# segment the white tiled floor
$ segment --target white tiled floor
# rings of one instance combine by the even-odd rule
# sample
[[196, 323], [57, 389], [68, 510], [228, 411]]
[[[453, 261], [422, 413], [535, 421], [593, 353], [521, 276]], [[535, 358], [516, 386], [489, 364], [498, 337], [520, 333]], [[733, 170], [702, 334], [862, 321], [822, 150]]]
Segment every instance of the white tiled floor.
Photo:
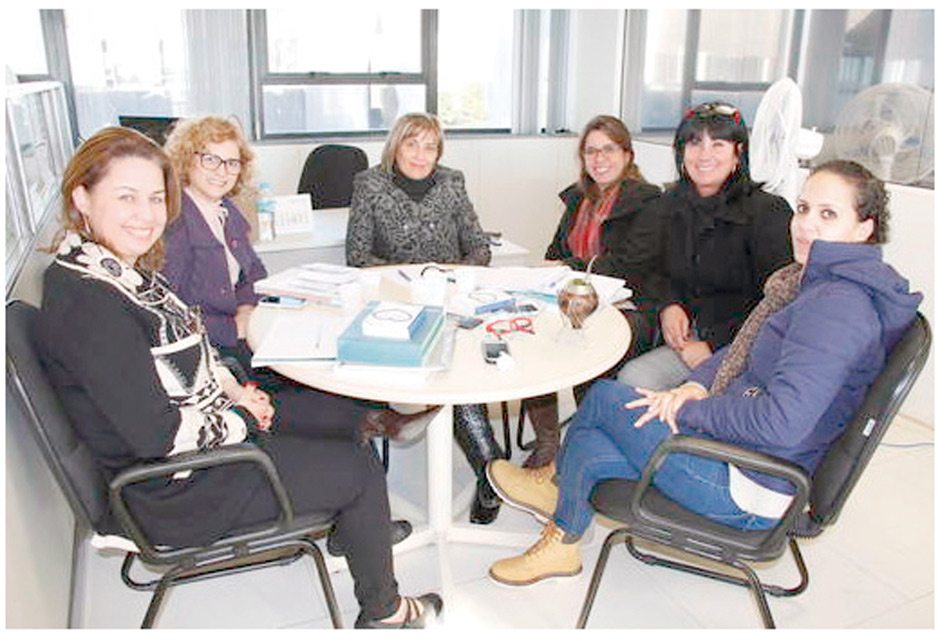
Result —
[[[801, 544], [810, 573], [810, 588], [797, 598], [769, 598], [778, 627], [787, 628], [891, 628], [928, 629], [934, 626], [934, 450], [932, 445], [912, 448], [881, 447], [854, 492], [838, 523], [818, 538]], [[762, 624], [751, 595], [743, 589], [670, 570], [642, 565], [619, 547], [614, 549], [589, 621], [589, 628], [757, 628]], [[444, 626], [449, 629], [491, 628], [564, 629], [574, 626], [606, 528], [596, 524], [583, 553], [585, 571], [577, 578], [516, 589], [499, 586], [486, 579], [486, 569], [495, 559], [517, 553], [519, 549], [448, 543], [444, 557], [452, 582], [446, 593]], [[164, 628], [323, 628], [331, 626], [311, 561], [302, 560], [286, 567], [272, 568], [171, 589], [157, 624]], [[126, 589], [119, 577], [121, 557], [98, 554], [85, 545], [72, 624], [82, 627], [128, 628], [138, 626], [151, 594]], [[425, 547], [395, 556], [396, 574], [403, 593], [417, 594], [442, 587], [436, 547]], [[393, 449], [389, 483], [392, 492], [419, 503], [416, 493], [423, 489], [424, 448], [420, 445]], [[885, 439], [887, 443], [933, 443], [933, 429], [899, 417]], [[348, 570], [340, 569], [331, 574], [347, 627], [352, 625], [357, 612]], [[540, 528], [529, 516], [504, 507], [494, 526], [508, 531], [531, 531], [534, 540]], [[796, 571], [786, 558], [760, 570], [761, 576], [795, 584]], [[461, 455], [456, 451], [455, 492], [468, 485], [472, 476]]]

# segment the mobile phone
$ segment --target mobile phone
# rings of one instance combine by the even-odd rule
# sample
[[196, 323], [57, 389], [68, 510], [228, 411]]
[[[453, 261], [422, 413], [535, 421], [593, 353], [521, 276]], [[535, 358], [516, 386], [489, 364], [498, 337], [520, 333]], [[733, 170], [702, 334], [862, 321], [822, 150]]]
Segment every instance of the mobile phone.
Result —
[[481, 318], [470, 316], [461, 316], [457, 321], [457, 327], [464, 329], [473, 329], [483, 323], [483, 321]]
[[487, 363], [496, 364], [497, 360], [501, 354], [509, 354], [509, 347], [508, 343], [501, 341], [485, 341], [481, 343], [484, 359]]
[[287, 309], [298, 309], [303, 307], [306, 303], [305, 299], [289, 296], [265, 296], [260, 299], [258, 304], [261, 306], [282, 308]]

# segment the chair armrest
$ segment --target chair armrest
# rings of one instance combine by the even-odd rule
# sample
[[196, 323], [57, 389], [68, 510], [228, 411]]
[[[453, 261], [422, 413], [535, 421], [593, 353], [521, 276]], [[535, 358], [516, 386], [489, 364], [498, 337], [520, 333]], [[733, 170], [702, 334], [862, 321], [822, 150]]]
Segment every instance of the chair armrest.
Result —
[[236, 358], [229, 356], [220, 356], [219, 361], [223, 366], [229, 370], [240, 385], [244, 385], [249, 382], [251, 378]]
[[294, 517], [290, 500], [274, 465], [269, 456], [255, 445], [248, 443], [240, 443], [203, 451], [186, 452], [163, 461], [138, 465], [122, 471], [110, 482], [109, 489], [110, 504], [119, 523], [146, 557], [156, 555], [155, 548], [143, 533], [135, 518], [131, 514], [124, 499], [123, 491], [126, 487], [152, 479], [163, 478], [180, 472], [204, 469], [239, 463], [252, 463], [260, 467], [276, 498], [280, 511], [277, 523], [265, 531], [269, 533], [290, 525]]
[[647, 525], [672, 529], [696, 536], [712, 538], [716, 542], [728, 544], [738, 544], [731, 538], [716, 539], [695, 528], [652, 512], [643, 506], [643, 498], [660, 466], [665, 462], [667, 456], [673, 453], [687, 453], [729, 463], [790, 481], [797, 488], [791, 503], [777, 525], [770, 529], [763, 546], [770, 542], [775, 546], [785, 538], [793, 522], [805, 508], [809, 497], [810, 478], [802, 468], [788, 461], [731, 444], [692, 436], [676, 435], [661, 442], [647, 463], [632, 498], [630, 508], [637, 520]]

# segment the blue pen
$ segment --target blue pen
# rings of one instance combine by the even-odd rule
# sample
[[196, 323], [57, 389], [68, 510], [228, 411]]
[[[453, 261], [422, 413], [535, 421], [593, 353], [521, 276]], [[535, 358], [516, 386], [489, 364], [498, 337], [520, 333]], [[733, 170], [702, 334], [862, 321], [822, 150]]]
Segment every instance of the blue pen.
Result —
[[401, 269], [398, 269], [398, 273], [407, 281], [410, 283], [411, 279], [405, 271]]

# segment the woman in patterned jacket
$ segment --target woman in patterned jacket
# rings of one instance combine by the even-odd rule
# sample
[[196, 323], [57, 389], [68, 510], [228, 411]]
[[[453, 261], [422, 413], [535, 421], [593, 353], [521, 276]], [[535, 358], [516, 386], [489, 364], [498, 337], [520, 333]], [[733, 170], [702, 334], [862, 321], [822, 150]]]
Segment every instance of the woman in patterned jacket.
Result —
[[[358, 267], [388, 264], [425, 263], [488, 265], [491, 257], [489, 244], [466, 192], [462, 172], [438, 164], [443, 152], [443, 134], [437, 118], [433, 115], [415, 113], [402, 116], [395, 124], [386, 142], [380, 164], [355, 176], [346, 241], [347, 264]], [[477, 477], [477, 489], [470, 513], [470, 522], [489, 525], [497, 515], [501, 503], [487, 481], [484, 472], [487, 462], [503, 455], [489, 423], [486, 404], [454, 406], [454, 435]]]
[[[57, 255], [45, 275], [39, 330], [44, 362], [72, 423], [105, 473], [114, 475], [136, 464], [193, 450], [203, 450], [251, 439], [271, 457], [297, 514], [327, 511], [336, 512], [336, 532], [343, 541], [360, 608], [356, 627], [424, 627], [442, 608], [441, 598], [432, 592], [418, 598], [400, 597], [394, 575], [390, 539], [390, 514], [384, 471], [368, 448], [348, 438], [325, 438], [320, 434], [322, 415], [309, 415], [303, 420], [282, 420], [266, 393], [249, 385], [241, 386], [217, 361], [197, 312], [174, 294], [158, 271], [163, 259], [162, 231], [180, 212], [179, 182], [167, 156], [154, 142], [131, 130], [112, 126], [97, 133], [84, 143], [67, 166], [62, 186], [63, 214]], [[253, 466], [229, 465], [131, 487], [124, 495], [153, 543], [185, 546], [207, 544], [231, 531], [278, 518], [277, 500]]]

